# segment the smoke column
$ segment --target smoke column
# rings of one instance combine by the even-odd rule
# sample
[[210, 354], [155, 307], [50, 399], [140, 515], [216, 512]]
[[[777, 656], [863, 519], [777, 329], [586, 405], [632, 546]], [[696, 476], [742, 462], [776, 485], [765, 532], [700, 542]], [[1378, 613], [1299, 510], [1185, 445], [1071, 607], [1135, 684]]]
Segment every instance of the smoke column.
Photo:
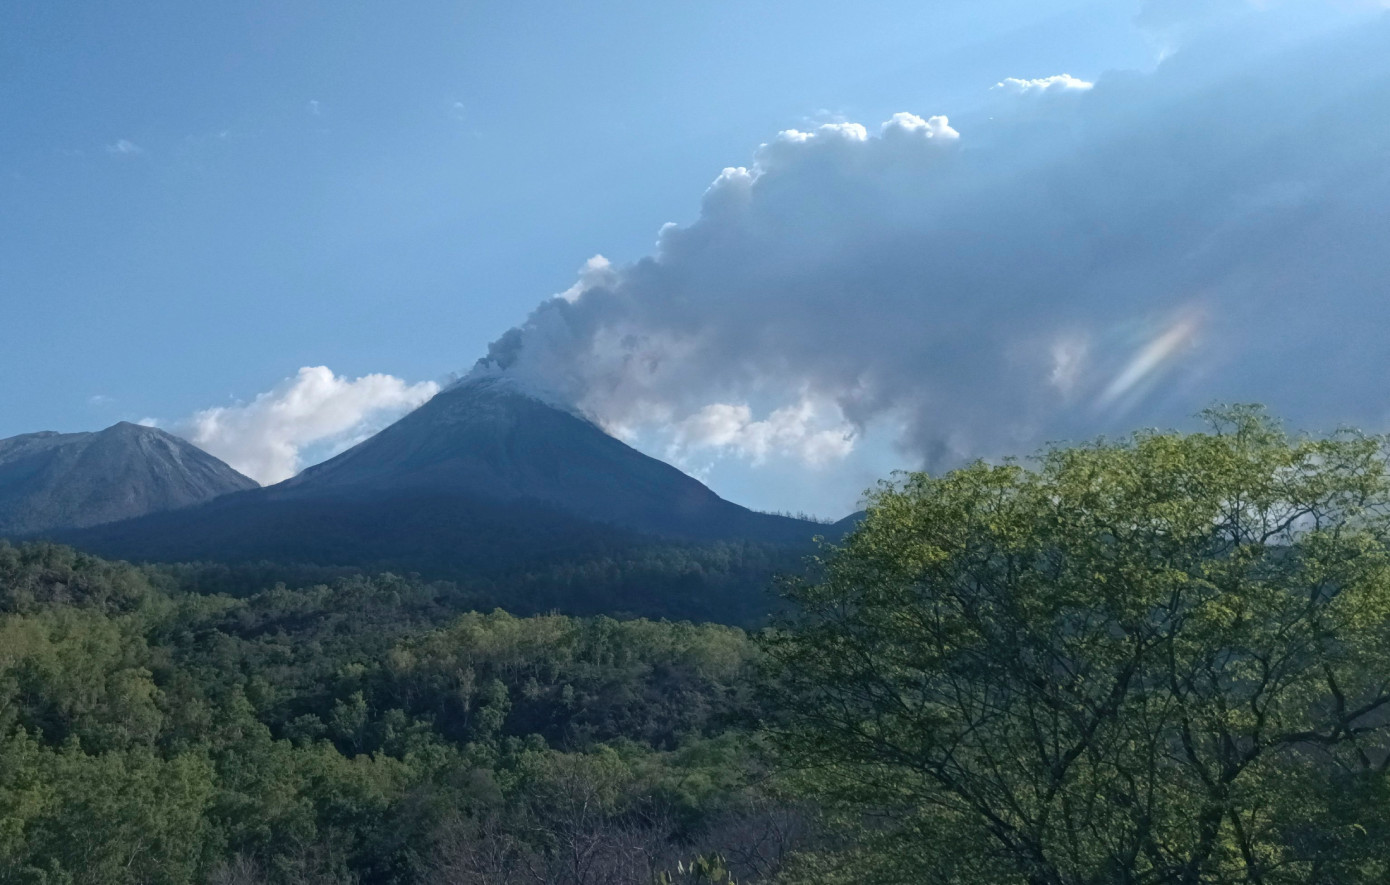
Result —
[[1058, 72], [1020, 72], [983, 86], [980, 104], [949, 116], [901, 113], [877, 127], [840, 122], [780, 133], [756, 150], [747, 166], [724, 169], [709, 186], [694, 222], [662, 228], [654, 254], [623, 266], [592, 258], [572, 288], [538, 306], [526, 321], [497, 340], [473, 373], [502, 373], [563, 396], [619, 435], [657, 438], [671, 456], [701, 451], [833, 465], [869, 438], [891, 439], [907, 466], [947, 467], [969, 457], [1025, 453], [1041, 442], [1182, 422], [1213, 401], [1261, 401], [1298, 424], [1320, 428], [1346, 422], [1385, 427], [1390, 336], [1390, 22], [1385, 12], [1343, 10], [1316, 34], [1305, 28], [1310, 6], [1294, 3], [1261, 12], [1241, 4], [1214, 4], [1222, 14], [1186, 22], [1151, 4], [1150, 25], [1185, 41], [1150, 72], [1108, 72], [1087, 80]]

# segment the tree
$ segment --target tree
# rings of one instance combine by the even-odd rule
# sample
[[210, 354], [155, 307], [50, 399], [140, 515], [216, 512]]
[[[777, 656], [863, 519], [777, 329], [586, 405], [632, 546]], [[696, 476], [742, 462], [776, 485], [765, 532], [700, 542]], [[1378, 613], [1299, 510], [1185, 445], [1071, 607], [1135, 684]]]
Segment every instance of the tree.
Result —
[[[978, 464], [938, 477], [917, 473], [876, 490], [862, 526], [826, 557], [823, 580], [789, 585], [800, 613], [765, 640], [783, 707], [774, 729], [777, 745], [811, 790], [833, 801], [867, 835], [839, 860], [848, 881], [971, 882], [1049, 885], [1386, 881], [1384, 777], [1390, 754], [1390, 558], [1386, 551], [1390, 490], [1385, 440], [1351, 431], [1320, 439], [1288, 436], [1256, 406], [1210, 412], [1208, 433], [1143, 433], [1123, 441], [1043, 450], [1032, 463]], [[815, 881], [834, 881], [835, 858], [820, 858]]]

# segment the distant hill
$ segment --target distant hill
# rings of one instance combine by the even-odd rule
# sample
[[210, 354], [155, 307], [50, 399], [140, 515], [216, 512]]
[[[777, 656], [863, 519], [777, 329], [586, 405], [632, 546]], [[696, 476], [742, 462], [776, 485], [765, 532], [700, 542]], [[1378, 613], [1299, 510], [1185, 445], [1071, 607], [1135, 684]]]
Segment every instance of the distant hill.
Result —
[[796, 562], [827, 525], [752, 511], [725, 500], [678, 469], [636, 451], [581, 416], [502, 380], [482, 379], [458, 384], [370, 439], [282, 484], [213, 500], [200, 506], [49, 536], [102, 555], [143, 561], [271, 562], [412, 572], [434, 578], [491, 582], [500, 590], [523, 586], [568, 611], [612, 609], [604, 594], [638, 595], [623, 611], [668, 613], [660, 597], [663, 585], [678, 586], [690, 603], [678, 611], [719, 616], [694, 605], [700, 593], [724, 594], [724, 608], [744, 603], [735, 597], [763, 593], [771, 571]]
[[257, 484], [214, 457], [187, 442], [158, 429], [123, 422], [98, 432], [71, 433], [41, 432], [0, 440], [0, 536], [17, 536], [93, 526], [199, 504], [228, 493], [257, 488]]
[[826, 538], [833, 541], [838, 541], [843, 539], [857, 528], [867, 515], [866, 511], [862, 510], [855, 512], [828, 526], [823, 533]]

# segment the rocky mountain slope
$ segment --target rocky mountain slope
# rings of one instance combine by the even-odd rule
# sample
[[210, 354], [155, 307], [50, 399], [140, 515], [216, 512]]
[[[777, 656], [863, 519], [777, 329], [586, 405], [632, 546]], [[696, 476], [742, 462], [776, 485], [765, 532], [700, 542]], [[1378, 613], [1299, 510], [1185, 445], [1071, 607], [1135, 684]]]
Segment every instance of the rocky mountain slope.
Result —
[[0, 536], [17, 536], [93, 526], [199, 504], [229, 493], [257, 488], [257, 484], [214, 457], [187, 442], [158, 429], [123, 422], [98, 432], [71, 433], [41, 432], [0, 440]]
[[[498, 379], [476, 379], [457, 384], [369, 440], [281, 484], [217, 499], [177, 513], [159, 513], [83, 530], [54, 533], [51, 537], [103, 555], [145, 561], [275, 562], [390, 570], [460, 580], [571, 568], [557, 563], [588, 563], [579, 571], [607, 573], [643, 550], [731, 543], [746, 558], [752, 548], [787, 551], [793, 563], [831, 526], [749, 510], [725, 500], [678, 469], [640, 453], [572, 411]], [[692, 572], [692, 589], [705, 579]]]
[[589, 520], [647, 534], [695, 539], [738, 538], [778, 541], [808, 540], [815, 532], [813, 523], [751, 511], [723, 499], [697, 480], [668, 464], [640, 453], [580, 415], [498, 376], [462, 381], [365, 442], [267, 491], [267, 497], [294, 499], [334, 496], [358, 497], [416, 492], [510, 503], [527, 501]]

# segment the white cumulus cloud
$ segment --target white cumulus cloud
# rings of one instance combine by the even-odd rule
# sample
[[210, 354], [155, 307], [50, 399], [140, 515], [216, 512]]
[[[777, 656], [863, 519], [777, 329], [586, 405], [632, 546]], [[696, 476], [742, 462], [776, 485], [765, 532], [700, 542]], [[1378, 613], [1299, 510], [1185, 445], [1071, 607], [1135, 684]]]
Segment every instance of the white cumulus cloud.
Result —
[[845, 458], [854, 446], [854, 428], [838, 416], [838, 409], [817, 404], [806, 398], [797, 403], [774, 410], [764, 419], [755, 421], [751, 406], [745, 403], [711, 403], [677, 423], [667, 455], [674, 461], [685, 462], [690, 454], [711, 448], [734, 453], [760, 465], [772, 454], [791, 455], [807, 466], [818, 467]]
[[1017, 94], [1078, 92], [1092, 89], [1095, 84], [1064, 73], [1048, 77], [1031, 79], [1007, 78], [997, 83], [993, 88]]
[[906, 137], [914, 137], [924, 139], [957, 139], [961, 133], [952, 128], [947, 117], [942, 114], [925, 119], [912, 113], [900, 112], [895, 114], [881, 126], [881, 133], [885, 138]]
[[301, 368], [297, 374], [245, 403], [201, 410], [171, 429], [244, 474], [266, 485], [289, 478], [302, 469], [304, 452], [312, 448], [330, 452], [351, 446], [391, 421], [429, 400], [440, 388], [435, 382], [409, 383], [391, 375], [372, 374], [353, 379], [337, 375], [325, 366]]

